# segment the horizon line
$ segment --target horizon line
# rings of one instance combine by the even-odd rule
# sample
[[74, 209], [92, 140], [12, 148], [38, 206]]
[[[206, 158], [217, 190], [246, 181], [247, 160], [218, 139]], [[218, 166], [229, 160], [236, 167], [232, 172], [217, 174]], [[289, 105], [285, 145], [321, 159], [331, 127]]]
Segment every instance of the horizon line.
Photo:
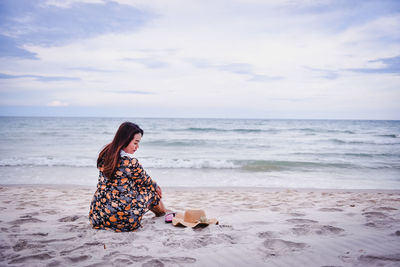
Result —
[[101, 118], [122, 119], [126, 119], [130, 118], [139, 119], [197, 119], [202, 120], [200, 119], [221, 120], [303, 120], [326, 121], [400, 121], [400, 119], [338, 119], [328, 118], [324, 119], [320, 118], [262, 118], [252, 117], [254, 118], [246, 117], [171, 117], [143, 116], [134, 117], [126, 116], [79, 116], [57, 115], [58, 116], [47, 115], [0, 115], [0, 118], [88, 118], [86, 119], [93, 118]]

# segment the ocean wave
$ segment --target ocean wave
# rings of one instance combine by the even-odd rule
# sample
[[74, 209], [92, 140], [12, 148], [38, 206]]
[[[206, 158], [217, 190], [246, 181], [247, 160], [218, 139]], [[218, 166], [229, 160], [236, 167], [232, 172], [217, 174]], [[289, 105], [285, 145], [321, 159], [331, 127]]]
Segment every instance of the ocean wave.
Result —
[[333, 167], [336, 168], [349, 168], [354, 167], [354, 165], [345, 163], [329, 163], [313, 162], [291, 161], [265, 160], [235, 160], [213, 159], [157, 159], [151, 158], [147, 159], [138, 159], [145, 167], [150, 168], [180, 169], [182, 168], [187, 169], [241, 169], [247, 171], [253, 171], [257, 172], [264, 171], [277, 171], [293, 169], [309, 169]]
[[354, 157], [367, 158], [386, 157], [400, 157], [400, 154], [384, 153], [346, 153], [348, 152], [342, 153], [322, 153], [314, 152], [310, 153], [306, 152], [298, 152], [296, 153], [292, 153], [292, 155], [308, 156], [327, 157], [333, 157], [337, 158], [348, 157]]
[[291, 132], [295, 131], [300, 132], [311, 134], [324, 133], [338, 133], [351, 134], [355, 134], [355, 131], [345, 130], [322, 129], [320, 128], [270, 128], [266, 129], [250, 128], [237, 128], [229, 129], [225, 128], [205, 127], [188, 127], [190, 128], [176, 129], [167, 129], [168, 131], [177, 132], [222, 132], [227, 133], [231, 132], [242, 133], [274, 133]]
[[70, 137], [71, 135], [71, 134], [64, 132], [51, 131], [47, 132], [39, 132], [38, 134], [41, 136], [50, 136], [55, 137], [53, 136], [62, 137]]
[[3, 159], [0, 160], [0, 167], [9, 167], [26, 166], [49, 167], [96, 167], [96, 159], [80, 158], [66, 158], [44, 157], [29, 157], [17, 158], [13, 158]]
[[168, 146], [166, 147], [173, 146], [179, 146], [177, 147], [183, 146], [181, 147], [194, 146], [205, 145], [209, 142], [207, 140], [191, 139], [181, 139], [179, 140], [159, 140], [147, 141], [143, 141], [143, 144], [149, 145], [164, 146]]
[[366, 141], [348, 140], [344, 140], [340, 139], [333, 138], [328, 140], [328, 141], [331, 142], [338, 144], [342, 144], [359, 145], [399, 145], [400, 143], [400, 142], [384, 142]]
[[370, 142], [356, 141], [348, 141], [339, 139], [331, 138], [333, 139], [329, 139], [328, 141], [338, 144], [371, 144]]
[[290, 129], [286, 129], [286, 131], [295, 131], [311, 133], [340, 133], [351, 134], [355, 134], [355, 132], [354, 131], [346, 130], [337, 130], [331, 129], [313, 128], [288, 128]]
[[[239, 160], [217, 159], [187, 159], [171, 158], [167, 159], [163, 158], [142, 158], [138, 160], [145, 168], [166, 169], [213, 169], [217, 170], [230, 169], [236, 169], [249, 172], [268, 172], [291, 171], [298, 171], [303, 172], [327, 169], [344, 169], [367, 168], [376, 169], [398, 167], [394, 166], [384, 165], [364, 166], [348, 163], [305, 161], [266, 160]], [[25, 158], [12, 158], [0, 160], [0, 167], [22, 167], [26, 166], [33, 167], [87, 167], [96, 168], [96, 163], [95, 159], [83, 158], [67, 158], [37, 157]]]
[[230, 132], [249, 133], [256, 133], [264, 131], [260, 129], [254, 129], [248, 128], [250, 129], [244, 128], [231, 129], [213, 128], [207, 128], [195, 127], [192, 127], [184, 129], [180, 130], [182, 131], [203, 132]]
[[383, 134], [381, 135], [376, 135], [380, 137], [397, 138], [399, 136], [395, 134]]
[[144, 167], [149, 168], [172, 169], [233, 169], [240, 168], [240, 166], [229, 160], [224, 160], [214, 159], [216, 160], [208, 159], [162, 159], [154, 158], [148, 159], [144, 158], [139, 160]]
[[300, 170], [298, 169], [309, 170], [323, 168], [351, 168], [355, 165], [344, 163], [326, 163], [318, 162], [296, 161], [290, 161], [268, 160], [247, 160], [245, 161], [238, 161], [242, 169], [252, 171], [275, 171], [295, 169]]

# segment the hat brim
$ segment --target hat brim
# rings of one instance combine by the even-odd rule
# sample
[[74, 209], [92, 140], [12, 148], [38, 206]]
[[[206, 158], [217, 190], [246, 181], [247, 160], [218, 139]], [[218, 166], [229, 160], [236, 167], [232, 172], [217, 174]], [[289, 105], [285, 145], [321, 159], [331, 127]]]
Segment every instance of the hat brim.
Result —
[[218, 224], [218, 222], [215, 218], [209, 219], [208, 218], [207, 222], [199, 222], [193, 223], [184, 221], [184, 218], [182, 213], [177, 213], [175, 217], [172, 220], [172, 224], [175, 226], [181, 226], [190, 227], [192, 228], [198, 226], [206, 226], [210, 224]]

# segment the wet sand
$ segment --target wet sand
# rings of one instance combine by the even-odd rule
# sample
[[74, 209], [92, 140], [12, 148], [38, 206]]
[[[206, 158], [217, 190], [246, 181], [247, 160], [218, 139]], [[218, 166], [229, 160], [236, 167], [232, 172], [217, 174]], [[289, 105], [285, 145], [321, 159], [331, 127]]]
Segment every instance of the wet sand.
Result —
[[166, 206], [176, 212], [191, 208], [203, 208], [208, 216], [219, 220], [220, 224], [196, 229], [176, 227], [165, 223], [163, 217], [156, 218], [151, 212], [146, 214], [138, 231], [129, 233], [119, 233], [91, 229], [88, 219], [88, 209], [95, 188], [86, 186], [38, 185], [0, 185], [0, 266], [211, 266], [400, 266], [400, 191], [364, 190], [271, 189], [253, 188], [163, 188], [163, 196]]

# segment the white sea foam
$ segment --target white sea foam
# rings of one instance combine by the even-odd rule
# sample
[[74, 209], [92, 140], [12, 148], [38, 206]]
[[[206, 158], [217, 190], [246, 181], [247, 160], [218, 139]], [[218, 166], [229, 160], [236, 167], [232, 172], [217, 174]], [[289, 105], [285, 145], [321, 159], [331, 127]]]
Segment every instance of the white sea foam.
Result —
[[226, 160], [221, 160], [199, 159], [171, 159], [167, 158], [161, 159], [160, 158], [156, 159], [152, 158], [153, 159], [140, 159], [141, 164], [146, 167], [151, 168], [160, 168], [165, 169], [163, 168], [169, 169], [174, 168], [179, 169], [183, 168], [188, 169], [231, 169], [240, 168], [240, 165], [236, 164], [232, 161]]
[[12, 158], [6, 158], [0, 160], [0, 167], [15, 166], [45, 166], [52, 167], [56, 166], [77, 167], [95, 167], [97, 162], [93, 159], [81, 158], [64, 158], [42, 157], [14, 157]]

